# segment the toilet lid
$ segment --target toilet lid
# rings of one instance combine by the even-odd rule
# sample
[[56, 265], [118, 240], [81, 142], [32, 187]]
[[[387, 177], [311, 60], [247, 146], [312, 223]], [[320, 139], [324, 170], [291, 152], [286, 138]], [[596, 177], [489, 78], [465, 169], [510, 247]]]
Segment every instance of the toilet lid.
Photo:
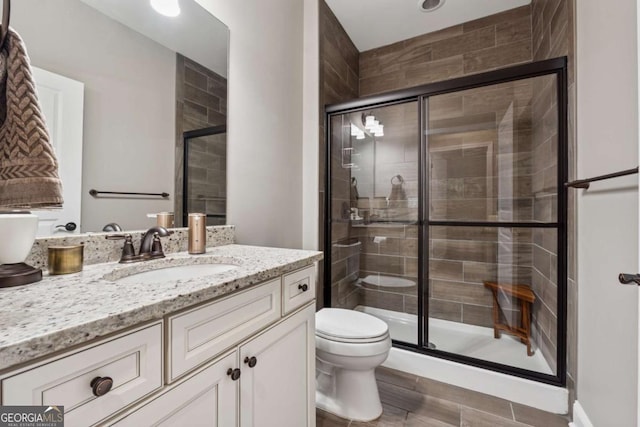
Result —
[[339, 341], [369, 340], [373, 338], [378, 338], [386, 336], [388, 332], [388, 325], [383, 321], [371, 315], [357, 311], [351, 310], [332, 308], [325, 308], [316, 313], [316, 333], [328, 339]]

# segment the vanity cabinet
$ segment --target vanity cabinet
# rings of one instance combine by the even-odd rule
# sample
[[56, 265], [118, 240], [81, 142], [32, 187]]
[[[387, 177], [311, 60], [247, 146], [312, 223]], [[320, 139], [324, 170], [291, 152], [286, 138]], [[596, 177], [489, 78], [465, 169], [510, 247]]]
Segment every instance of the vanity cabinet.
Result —
[[2, 405], [65, 405], [65, 426], [135, 426], [306, 427], [315, 427], [315, 305], [314, 301], [315, 265], [267, 281], [236, 293], [175, 313], [170, 313], [162, 319], [1, 375]]
[[238, 390], [239, 382], [231, 379], [227, 373], [229, 369], [233, 370], [237, 365], [237, 351], [233, 351], [191, 377], [177, 384], [165, 393], [161, 394], [112, 425], [119, 427], [161, 426], [220, 427], [233, 427], [238, 425]]
[[315, 305], [312, 304], [234, 349], [219, 359], [172, 385], [163, 393], [111, 425], [115, 427], [138, 427], [147, 425], [181, 427], [302, 427], [315, 425], [315, 344], [314, 331]]
[[168, 344], [167, 378], [169, 383], [192, 369], [213, 358], [233, 345], [281, 318], [281, 279], [279, 278], [224, 299], [200, 306], [182, 313], [169, 316], [167, 322], [169, 339]]
[[84, 348], [12, 373], [2, 380], [2, 405], [46, 405], [65, 406], [65, 426], [85, 426], [92, 425], [124, 409], [161, 388], [163, 384], [162, 363], [162, 322], [151, 325]]
[[240, 427], [298, 427], [315, 425], [315, 305], [312, 304], [240, 347], [239, 355], [242, 362], [240, 382]]

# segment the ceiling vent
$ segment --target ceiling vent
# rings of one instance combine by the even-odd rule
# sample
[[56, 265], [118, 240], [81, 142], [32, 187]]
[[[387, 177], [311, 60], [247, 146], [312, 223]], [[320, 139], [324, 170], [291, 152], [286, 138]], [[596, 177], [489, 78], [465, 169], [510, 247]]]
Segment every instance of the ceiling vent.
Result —
[[445, 2], [445, 0], [419, 0], [418, 2], [418, 6], [421, 12], [432, 12], [442, 7]]

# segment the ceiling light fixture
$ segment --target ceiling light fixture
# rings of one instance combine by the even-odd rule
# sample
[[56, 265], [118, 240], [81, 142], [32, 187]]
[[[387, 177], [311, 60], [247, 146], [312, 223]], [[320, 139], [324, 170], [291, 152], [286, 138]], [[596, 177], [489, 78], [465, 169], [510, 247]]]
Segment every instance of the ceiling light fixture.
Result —
[[419, 0], [418, 3], [418, 7], [420, 11], [425, 12], [432, 12], [438, 9], [444, 5], [445, 1], [446, 0]]
[[169, 17], [177, 17], [181, 12], [178, 0], [150, 0], [150, 3], [153, 9], [160, 14]]

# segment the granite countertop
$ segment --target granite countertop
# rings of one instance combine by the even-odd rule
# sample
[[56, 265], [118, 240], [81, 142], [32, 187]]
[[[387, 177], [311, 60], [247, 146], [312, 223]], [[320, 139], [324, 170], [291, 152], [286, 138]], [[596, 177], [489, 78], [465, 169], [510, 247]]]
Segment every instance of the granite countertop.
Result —
[[[152, 320], [160, 319], [165, 315], [207, 300], [214, 299], [278, 276], [284, 273], [302, 268], [322, 259], [322, 252], [237, 245], [208, 248], [206, 254], [190, 255], [185, 252], [170, 254], [163, 259], [133, 264], [108, 263], [85, 266], [83, 271], [75, 274], [58, 276], [46, 276], [41, 282], [20, 287], [0, 289], [0, 371], [17, 364], [29, 361], [119, 330]], [[198, 264], [220, 262], [238, 265], [238, 268], [211, 276], [179, 281], [150, 284], [125, 284], [111, 281], [134, 272], [141, 272], [169, 266]]]

